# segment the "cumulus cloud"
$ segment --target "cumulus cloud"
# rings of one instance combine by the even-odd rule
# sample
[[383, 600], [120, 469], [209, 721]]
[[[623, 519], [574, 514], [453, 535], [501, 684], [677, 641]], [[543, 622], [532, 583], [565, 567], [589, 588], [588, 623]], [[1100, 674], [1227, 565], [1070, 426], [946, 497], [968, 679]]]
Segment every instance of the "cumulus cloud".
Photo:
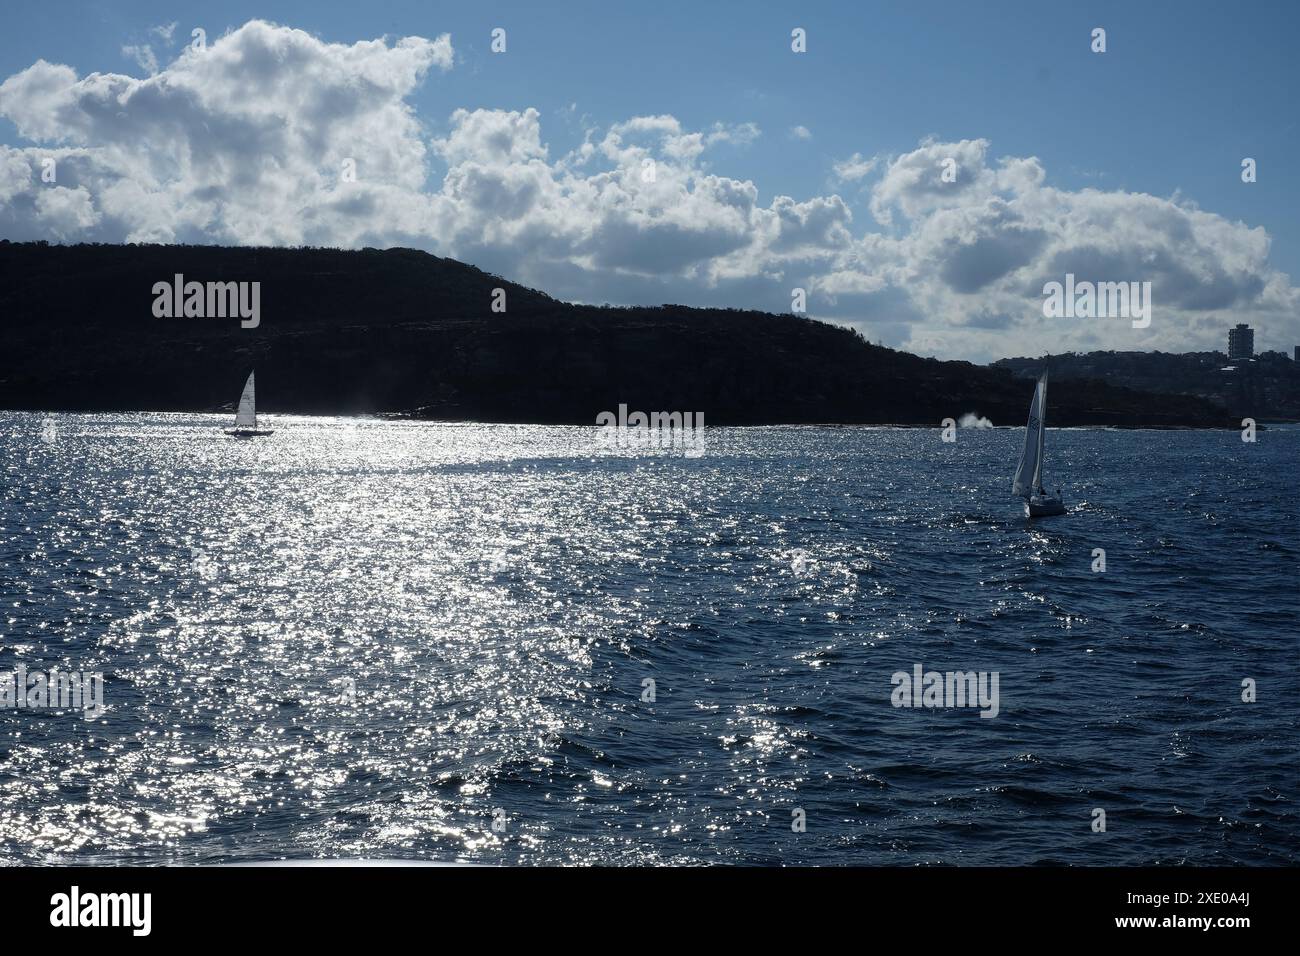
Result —
[[[431, 68], [449, 69], [454, 58], [449, 36], [329, 45], [301, 32], [254, 20], [201, 51], [189, 47], [165, 69], [143, 80], [119, 74], [93, 74], [79, 79], [71, 68], [41, 60], [0, 84], [0, 113], [13, 121], [22, 136], [37, 143], [78, 148], [59, 161], [57, 185], [85, 189], [94, 200], [95, 216], [82, 215], [86, 238], [107, 241], [197, 241], [280, 244], [309, 243], [354, 244], [371, 238], [376, 227], [399, 234], [407, 223], [413, 236], [422, 223], [420, 201], [427, 153], [419, 122], [405, 100]], [[39, 235], [38, 178], [27, 191], [9, 200], [0, 212], [0, 225], [8, 235], [23, 238]], [[4, 149], [9, 163], [18, 155], [36, 167], [48, 148]], [[349, 158], [358, 169], [357, 182], [344, 182], [341, 171]]]
[[[909, 226], [901, 241], [917, 281], [912, 298], [923, 314], [944, 319], [927, 332], [929, 346], [997, 337], [1007, 341], [1001, 350], [1029, 354], [1050, 349], [1220, 347], [1227, 314], [1216, 322], [1197, 322], [1210, 309], [1234, 316], [1250, 315], [1293, 338], [1300, 299], [1287, 278], [1268, 265], [1268, 237], [1263, 229], [1235, 223], [1184, 202], [1144, 194], [1088, 189], [1069, 191], [1045, 186], [1045, 171], [1035, 157], [986, 160], [988, 142], [929, 143], [891, 163], [872, 195], [871, 206], [877, 218], [889, 223], [898, 212]], [[1151, 328], [1136, 331], [1125, 319], [1046, 320], [1041, 310], [1043, 284], [1062, 280], [1067, 273], [1092, 282], [1151, 281], [1154, 310]], [[945, 159], [957, 159], [956, 181], [945, 182], [940, 173]]]
[[99, 214], [95, 211], [89, 192], [82, 186], [71, 189], [58, 186], [38, 192], [35, 203], [36, 217], [59, 239], [68, 239], [94, 225], [99, 220]]
[[[1058, 189], [1036, 157], [990, 157], [987, 140], [927, 141], [899, 157], [854, 155], [833, 165], [837, 182], [854, 185], [864, 209], [838, 195], [763, 197], [757, 184], [716, 169], [719, 158], [758, 142], [762, 131], [747, 121], [688, 130], [672, 115], [637, 116], [586, 132], [578, 147], [556, 153], [546, 141], [543, 116], [536, 110], [456, 109], [433, 137], [407, 102], [418, 86], [456, 61], [450, 36], [329, 44], [300, 31], [255, 20], [141, 77], [96, 73], [81, 78], [69, 67], [40, 60], [0, 84], [0, 111], [33, 146], [0, 147], [0, 235], [15, 239], [414, 246], [466, 260], [568, 299], [601, 302], [683, 302], [786, 310], [794, 287], [808, 289], [810, 313], [860, 326], [872, 339], [926, 353], [979, 359], [1073, 348], [1218, 348], [1227, 321], [1254, 320], [1300, 342], [1297, 293], [1287, 277], [1270, 266], [1266, 231], [1225, 219], [1181, 199], [1115, 191]], [[1042, 285], [1070, 273], [1094, 281], [1151, 281], [1155, 312], [1147, 330], [1121, 320], [1047, 320], [1042, 317]], [[42, 161], [53, 159], [54, 181], [41, 178]]]

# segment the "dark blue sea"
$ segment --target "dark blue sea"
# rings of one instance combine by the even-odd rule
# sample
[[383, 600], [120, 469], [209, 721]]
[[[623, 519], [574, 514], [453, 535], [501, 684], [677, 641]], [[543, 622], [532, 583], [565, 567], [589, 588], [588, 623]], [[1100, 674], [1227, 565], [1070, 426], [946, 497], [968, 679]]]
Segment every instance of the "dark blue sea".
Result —
[[[948, 444], [938, 430], [790, 427], [709, 430], [702, 456], [597, 451], [593, 429], [268, 417], [273, 436], [245, 442], [223, 436], [224, 417], [196, 415], [1, 415], [0, 671], [103, 673], [103, 713], [50, 706], [0, 708], [0, 858], [9, 863], [207, 863], [326, 857], [544, 864], [982, 865], [1293, 864], [1300, 862], [1300, 528], [1297, 511], [1300, 429], [1272, 427], [1247, 444], [1238, 432], [1049, 430], [1046, 484], [1063, 486], [1069, 514], [1030, 522], [1008, 490], [1024, 429], [964, 429]], [[894, 707], [892, 674], [922, 669], [999, 674], [997, 716], [968, 706]]]

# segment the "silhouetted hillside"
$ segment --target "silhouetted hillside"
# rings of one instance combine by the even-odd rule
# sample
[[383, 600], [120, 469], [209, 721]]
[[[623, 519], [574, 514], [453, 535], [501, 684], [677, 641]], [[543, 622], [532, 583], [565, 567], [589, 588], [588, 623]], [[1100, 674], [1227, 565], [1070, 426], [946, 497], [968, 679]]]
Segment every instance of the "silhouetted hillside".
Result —
[[[598, 413], [626, 402], [631, 409], [703, 412], [708, 424], [803, 423], [937, 423], [973, 411], [1001, 424], [1023, 423], [1031, 390], [1008, 370], [926, 359], [868, 344], [852, 330], [794, 316], [667, 305], [655, 308], [605, 308], [568, 305], [456, 261], [406, 249], [346, 251], [315, 249], [15, 244], [0, 241], [0, 408], [63, 410], [214, 410], [231, 408], [248, 370], [257, 368], [259, 410], [316, 413], [404, 413], [442, 419], [593, 424]], [[1195, 397], [1160, 397], [1081, 380], [1062, 384], [1052, 392], [1050, 422], [1061, 425], [1112, 424], [1145, 427], [1227, 425], [1222, 411]], [[243, 329], [238, 318], [156, 318], [153, 287], [179, 273], [188, 281], [260, 281], [260, 326]], [[505, 289], [507, 312], [492, 312], [493, 289]]]
[[1087, 353], [1069, 353], [1036, 358], [1006, 358], [992, 364], [1032, 378], [1047, 361], [1054, 383], [1079, 379], [1093, 379], [1113, 385], [1153, 392], [1196, 396], [1220, 405], [1237, 417], [1300, 419], [1300, 365], [1283, 353], [1269, 350], [1247, 360], [1230, 360], [1222, 351], [1181, 353], [1096, 351]]

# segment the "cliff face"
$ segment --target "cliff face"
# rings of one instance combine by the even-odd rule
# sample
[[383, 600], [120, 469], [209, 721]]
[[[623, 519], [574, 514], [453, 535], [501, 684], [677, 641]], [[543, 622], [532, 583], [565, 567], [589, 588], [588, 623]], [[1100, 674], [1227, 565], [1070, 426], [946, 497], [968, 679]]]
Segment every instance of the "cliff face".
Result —
[[[868, 344], [851, 330], [794, 316], [666, 305], [654, 308], [606, 308], [568, 305], [458, 262], [404, 249], [355, 251], [187, 246], [58, 246], [0, 243], [0, 408], [64, 410], [214, 410], [231, 408], [248, 370], [257, 368], [259, 409], [267, 412], [398, 413], [453, 420], [591, 424], [599, 413], [627, 402], [631, 409], [703, 412], [708, 424], [811, 423], [893, 423], [934, 425], [972, 411], [1001, 424], [1023, 424], [1032, 389], [1009, 370], [930, 360]], [[1053, 387], [1051, 421], [1056, 425], [1229, 426], [1223, 410], [1195, 396], [1158, 396], [1090, 381], [1069, 381]], [[156, 317], [154, 284], [172, 284], [179, 273], [186, 282], [260, 282], [258, 325], [246, 328], [239, 318]], [[491, 310], [496, 289], [504, 290], [506, 312]]]

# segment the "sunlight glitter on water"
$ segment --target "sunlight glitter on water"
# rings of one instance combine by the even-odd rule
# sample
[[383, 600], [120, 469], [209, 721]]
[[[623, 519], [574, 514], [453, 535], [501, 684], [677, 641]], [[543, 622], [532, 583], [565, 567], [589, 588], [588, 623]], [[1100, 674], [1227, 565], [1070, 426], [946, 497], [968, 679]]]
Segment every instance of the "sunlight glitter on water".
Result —
[[[1198, 815], [1152, 822], [1122, 849], [1072, 842], [1056, 815], [1059, 795], [1126, 786], [1139, 804], [1171, 783], [1107, 763], [1117, 720], [1171, 720], [1187, 686], [1197, 688], [1187, 736], [1125, 734], [1123, 752], [1181, 774], [1176, 784], [1223, 817], [1246, 820], [1286, 785], [1264, 740], [1281, 749], [1297, 725], [1294, 705], [1243, 715], [1202, 684], [1224, 655], [1265, 678], [1288, 674], [1275, 622], [1239, 626], [1241, 601], [1275, 607], [1277, 578], [1299, 552], [1292, 524], [1261, 513], [1280, 493], [1283, 469], [1262, 468], [1217, 433], [1141, 435], [1143, 453], [1165, 461], [1171, 500], [1199, 491], [1198, 508], [1155, 510], [1125, 474], [1136, 437], [1076, 430], [1060, 438], [1057, 468], [1097, 505], [1061, 524], [1028, 525], [1005, 490], [1016, 433], [986, 429], [950, 447], [923, 429], [711, 429], [705, 457], [593, 453], [591, 429], [272, 417], [273, 437], [241, 444], [222, 437], [220, 415], [58, 415], [58, 442], [39, 441], [40, 416], [0, 415], [6, 465], [3, 495], [4, 612], [0, 664], [102, 669], [109, 711], [95, 722], [30, 711], [1, 712], [0, 846], [14, 860], [198, 862], [309, 856], [383, 856], [499, 862], [912, 862], [919, 858], [1023, 863], [1026, 840], [1078, 862], [1156, 861], [1169, 834], [1211, 846]], [[889, 673], [916, 660], [1001, 669], [1009, 701], [998, 721], [898, 712], [889, 707]], [[1001, 836], [956, 850], [949, 829], [975, 802]], [[1242, 855], [1295, 838], [1296, 819], [1287, 814], [1225, 851]], [[1092, 575], [1087, 556], [1099, 542], [1114, 554], [1119, 574]], [[1205, 713], [1233, 722], [1227, 744], [1204, 743]], [[1218, 463], [1218, 478], [1174, 467], [1188, 453]], [[792, 842], [788, 818], [797, 804], [818, 824]], [[1134, 685], [1133, 662], [1149, 655], [1163, 677]], [[1012, 754], [1054, 753], [1029, 779]], [[1167, 600], [1137, 597], [1147, 577], [1170, 590]], [[1194, 578], [1213, 565], [1222, 594]]]

